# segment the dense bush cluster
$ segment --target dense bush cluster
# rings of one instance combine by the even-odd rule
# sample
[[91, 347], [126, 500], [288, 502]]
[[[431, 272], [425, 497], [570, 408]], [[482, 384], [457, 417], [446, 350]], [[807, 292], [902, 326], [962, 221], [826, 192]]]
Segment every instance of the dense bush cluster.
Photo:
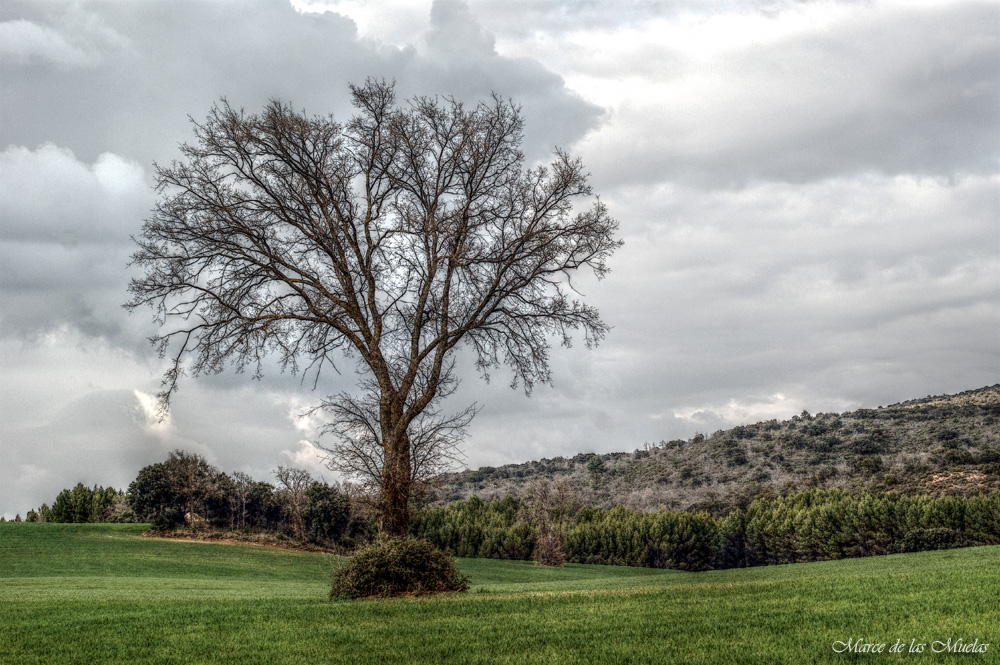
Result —
[[591, 507], [583, 509], [565, 532], [564, 551], [569, 561], [669, 568], [685, 570], [704, 570], [712, 568], [718, 539], [717, 524], [708, 514], [670, 511], [650, 512], [638, 512], [617, 506], [608, 511]]
[[385, 597], [464, 591], [468, 589], [468, 579], [457, 571], [451, 556], [434, 548], [428, 541], [412, 538], [390, 538], [376, 541], [358, 549], [350, 559], [338, 569], [334, 577], [330, 595], [331, 600], [340, 597], [352, 598]]
[[426, 539], [440, 548], [450, 550], [457, 556], [502, 559], [529, 560], [535, 548], [537, 536], [537, 527], [524, 501], [510, 497], [485, 503], [476, 496], [466, 501], [459, 501], [447, 506], [415, 512], [411, 522], [411, 532], [415, 537]]
[[[571, 519], [553, 524], [548, 528], [561, 542], [562, 557], [568, 562], [660, 567], [690, 570], [713, 568], [719, 535], [717, 522], [707, 514], [666, 511], [645, 514], [618, 506], [610, 510], [588, 507], [580, 508]], [[458, 556], [530, 560], [541, 543], [546, 550], [552, 546], [540, 540], [536, 512], [527, 502], [509, 497], [487, 502], [474, 497], [469, 500], [418, 512], [414, 518], [411, 531], [416, 537], [426, 539], [439, 548], [450, 550]]]
[[126, 492], [108, 488], [89, 488], [81, 484], [61, 492], [51, 508], [45, 505], [28, 513], [27, 521], [58, 522], [149, 522], [158, 530], [168, 531], [184, 527], [198, 529], [209, 528], [253, 532], [273, 532], [295, 540], [352, 545], [357, 539], [368, 540], [374, 529], [361, 511], [355, 509], [349, 496], [339, 488], [316, 481], [304, 470], [279, 468], [276, 473], [277, 485], [256, 480], [244, 473], [224, 474], [198, 455], [175, 450], [166, 461], [143, 467]]
[[[947, 497], [918, 497], [890, 494], [852, 494], [836, 490], [813, 490], [789, 496], [754, 500], [744, 509], [738, 509], [719, 519], [702, 512], [640, 512], [617, 506], [609, 510], [592, 507], [583, 507], [553, 528], [560, 536], [565, 561], [694, 570], [812, 561], [979, 544], [1000, 544], [1000, 494], [967, 498]], [[529, 559], [540, 536], [527, 501], [508, 498], [486, 502], [476, 498], [422, 511], [415, 516], [412, 533], [460, 556]]]

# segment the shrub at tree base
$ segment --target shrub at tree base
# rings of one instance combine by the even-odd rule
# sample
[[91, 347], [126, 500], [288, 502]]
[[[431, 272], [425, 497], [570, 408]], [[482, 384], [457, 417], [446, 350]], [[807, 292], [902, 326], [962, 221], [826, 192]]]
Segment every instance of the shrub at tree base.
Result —
[[330, 595], [331, 600], [340, 597], [356, 598], [406, 596], [465, 591], [469, 586], [467, 578], [458, 572], [451, 557], [445, 553], [436, 549], [427, 541], [406, 537], [381, 540], [359, 549], [335, 574]]

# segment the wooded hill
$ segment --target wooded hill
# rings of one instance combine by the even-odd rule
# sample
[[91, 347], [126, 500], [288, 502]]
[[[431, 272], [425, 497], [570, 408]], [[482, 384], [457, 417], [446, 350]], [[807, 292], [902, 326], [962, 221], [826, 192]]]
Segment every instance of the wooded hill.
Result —
[[448, 502], [471, 497], [528, 497], [540, 479], [560, 484], [581, 504], [608, 507], [618, 504], [638, 510], [685, 509], [705, 510], [719, 517], [735, 507], [745, 507], [754, 497], [794, 493], [813, 488], [840, 488], [852, 492], [895, 492], [908, 495], [963, 496], [992, 492], [1000, 487], [1000, 384], [952, 395], [921, 398], [873, 409], [811, 415], [806, 412], [785, 421], [769, 420], [682, 440], [665, 441], [630, 452], [577, 455], [459, 472], [442, 476], [438, 500]]

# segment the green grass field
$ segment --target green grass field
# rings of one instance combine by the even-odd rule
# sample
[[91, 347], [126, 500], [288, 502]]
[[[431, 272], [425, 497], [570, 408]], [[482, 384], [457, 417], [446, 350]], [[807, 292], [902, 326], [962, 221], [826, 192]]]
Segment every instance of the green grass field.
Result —
[[[250, 546], [141, 538], [142, 525], [1, 524], [0, 529], [0, 660], [1, 664], [198, 663], [654, 663], [1000, 662], [1000, 580], [1000, 546], [702, 573], [572, 564], [560, 569], [543, 569], [524, 562], [459, 559], [459, 568], [471, 578], [472, 590], [467, 594], [382, 601], [327, 601], [328, 580], [338, 560], [326, 555]], [[927, 644], [924, 653], [835, 654], [832, 643], [853, 638], [893, 646], [897, 640]], [[992, 643], [985, 654], [931, 653], [932, 643], [950, 638]]]

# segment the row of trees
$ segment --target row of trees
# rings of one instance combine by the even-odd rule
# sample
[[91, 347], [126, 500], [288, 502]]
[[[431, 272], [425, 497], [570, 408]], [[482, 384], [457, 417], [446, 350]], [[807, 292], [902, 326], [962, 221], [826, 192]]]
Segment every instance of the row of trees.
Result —
[[255, 480], [244, 472], [226, 474], [210, 464], [202, 456], [177, 450], [171, 453], [167, 460], [144, 467], [125, 492], [109, 488], [96, 487], [92, 489], [81, 484], [61, 492], [51, 508], [44, 504], [37, 510], [29, 511], [26, 521], [55, 522], [151, 522], [156, 529], [169, 530], [181, 527], [209, 527], [240, 531], [274, 531], [298, 540], [349, 544], [352, 539], [369, 537], [372, 531], [370, 522], [344, 489], [314, 480], [308, 472], [300, 469], [279, 467], [275, 474], [276, 484]]
[[719, 566], [737, 567], [845, 558], [969, 545], [1000, 543], [1000, 494], [974, 496], [969, 498], [914, 496], [891, 494], [852, 494], [839, 490], [815, 490], [776, 499], [754, 501], [743, 511], [735, 511], [719, 521], [720, 546]]
[[26, 516], [25, 522], [61, 522], [76, 523], [99, 522], [123, 522], [132, 521], [132, 512], [125, 493], [114, 488], [97, 486], [90, 488], [78, 483], [74, 488], [62, 490], [51, 507], [44, 503], [36, 510], [29, 510]]
[[[609, 510], [510, 498], [485, 502], [477, 497], [416, 513], [412, 533], [460, 556], [519, 559], [537, 558], [546, 535], [557, 538], [564, 559], [571, 562], [642, 566], [688, 570], [701, 570], [823, 560], [972, 545], [1000, 543], [1000, 494], [968, 498], [857, 494], [836, 490], [814, 490], [780, 498], [760, 498], [718, 520], [704, 512], [640, 512], [617, 506]], [[567, 505], [573, 509], [571, 514], [564, 513]]]

